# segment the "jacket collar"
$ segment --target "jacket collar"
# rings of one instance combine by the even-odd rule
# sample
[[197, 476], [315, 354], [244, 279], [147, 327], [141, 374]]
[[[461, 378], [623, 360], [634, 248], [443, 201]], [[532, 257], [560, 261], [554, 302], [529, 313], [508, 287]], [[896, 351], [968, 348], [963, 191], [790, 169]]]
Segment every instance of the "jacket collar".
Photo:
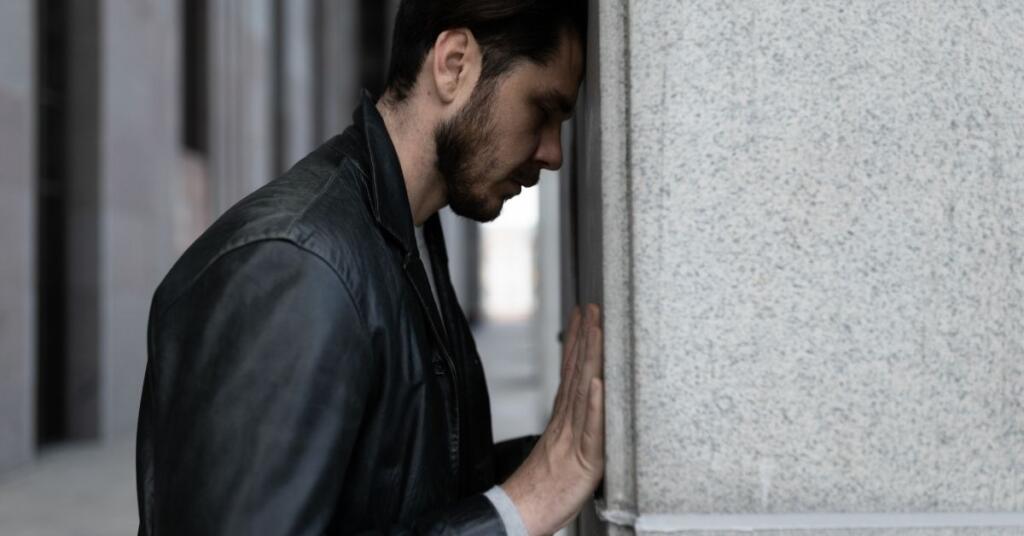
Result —
[[369, 92], [363, 91], [360, 105], [353, 115], [353, 119], [358, 131], [361, 132], [368, 167], [366, 179], [371, 213], [379, 225], [401, 244], [404, 253], [417, 252], [413, 227], [411, 208], [399, 159], [384, 122]]
[[[369, 168], [364, 174], [371, 214], [386, 233], [399, 243], [403, 251], [403, 266], [426, 313], [433, 334], [446, 355], [450, 355], [450, 343], [429, 283], [416, 243], [411, 208], [399, 159], [383, 120], [370, 93], [364, 90], [359, 108], [353, 113], [354, 129], [349, 129], [342, 137], [342, 145], [359, 155], [357, 159], [361, 165]], [[448, 296], [447, 256], [439, 216], [435, 213], [426, 221], [425, 234], [439, 296]], [[442, 286], [446, 292], [441, 292]]]

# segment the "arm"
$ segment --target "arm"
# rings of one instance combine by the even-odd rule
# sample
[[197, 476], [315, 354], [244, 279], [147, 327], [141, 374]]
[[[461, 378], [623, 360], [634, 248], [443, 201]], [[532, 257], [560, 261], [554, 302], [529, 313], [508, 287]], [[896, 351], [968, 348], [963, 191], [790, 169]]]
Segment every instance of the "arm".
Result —
[[[154, 350], [147, 374], [146, 424], [153, 433], [154, 469], [150, 486], [154, 534], [235, 534], [320, 535], [329, 525], [338, 495], [346, 484], [346, 470], [368, 402], [379, 380], [367, 328], [346, 287], [328, 265], [318, 257], [286, 241], [268, 241], [244, 246], [219, 258], [176, 300], [154, 318]], [[388, 533], [456, 533], [500, 527], [501, 520], [487, 499], [478, 494], [443, 512], [428, 512], [412, 526], [387, 528]]]
[[604, 471], [604, 443], [603, 382], [602, 378], [603, 342], [600, 326], [600, 310], [591, 304], [582, 318], [578, 309], [573, 311], [568, 331], [569, 336], [564, 347], [560, 383], [551, 418], [544, 432], [524, 462], [501, 486], [515, 505], [529, 535], [551, 534], [570, 522], [599, 484]]

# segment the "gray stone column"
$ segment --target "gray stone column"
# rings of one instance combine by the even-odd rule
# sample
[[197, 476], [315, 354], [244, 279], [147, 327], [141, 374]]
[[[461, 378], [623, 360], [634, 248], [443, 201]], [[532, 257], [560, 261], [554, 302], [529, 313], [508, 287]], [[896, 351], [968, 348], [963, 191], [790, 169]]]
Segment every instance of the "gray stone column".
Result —
[[600, 217], [600, 237], [581, 244], [581, 256], [602, 259], [599, 294], [605, 305], [608, 459], [603, 513], [613, 533], [731, 534], [909, 534], [1008, 535], [1024, 531], [1024, 182], [1024, 13], [1018, 4], [985, 0], [936, 6], [930, 3], [781, 1], [708, 3], [657, 1], [592, 2], [598, 30], [592, 37], [581, 172], [583, 212]]
[[210, 65], [209, 69], [210, 91], [209, 121], [210, 135], [209, 169], [214, 193], [214, 210], [219, 214], [248, 194], [273, 178], [274, 147], [273, 122], [273, 51], [272, 0], [212, 0], [208, 5], [210, 10], [209, 19]]
[[146, 358], [146, 325], [152, 292], [170, 264], [173, 249], [172, 206], [177, 197], [173, 189], [180, 183], [179, 122], [180, 117], [178, 10], [175, 3], [156, 0], [107, 0], [93, 3], [72, 2], [69, 123], [70, 144], [68, 238], [69, 279], [68, 332], [69, 424], [72, 437], [110, 437], [134, 431]]
[[315, 120], [314, 114], [315, 98], [315, 82], [314, 73], [315, 63], [313, 26], [315, 22], [313, 0], [276, 0], [279, 4], [278, 10], [284, 20], [278, 21], [283, 34], [277, 40], [282, 50], [278, 52], [282, 59], [281, 72], [277, 74], [280, 78], [278, 82], [280, 91], [277, 124], [279, 139], [278, 153], [280, 158], [274, 173], [283, 172], [314, 148]]
[[339, 133], [351, 123], [352, 111], [359, 101], [360, 80], [359, 75], [358, 2], [354, 0], [315, 0], [315, 11], [317, 44], [316, 55], [316, 142], [322, 142]]
[[0, 244], [4, 250], [0, 257], [0, 472], [31, 459], [35, 443], [35, 305], [36, 292], [35, 266], [36, 146], [35, 53], [36, 21], [33, 1], [18, 0], [0, 4]]

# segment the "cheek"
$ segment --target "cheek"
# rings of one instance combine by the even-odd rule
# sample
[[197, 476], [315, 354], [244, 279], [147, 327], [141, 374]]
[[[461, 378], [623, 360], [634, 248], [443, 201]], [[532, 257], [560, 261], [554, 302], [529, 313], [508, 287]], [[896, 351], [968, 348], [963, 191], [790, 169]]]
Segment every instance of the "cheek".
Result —
[[528, 167], [533, 152], [527, 147], [514, 146], [510, 143], [499, 147], [499, 152], [493, 160], [488, 172], [496, 182], [508, 179], [525, 167]]
[[527, 136], [509, 133], [503, 135], [497, 132], [492, 141], [493, 145], [490, 149], [480, 152], [486, 156], [478, 161], [478, 165], [482, 166], [481, 173], [491, 178], [490, 182], [499, 182], [504, 180], [517, 170], [528, 164], [536, 150], [536, 141]]
[[521, 163], [535, 153], [540, 143], [541, 126], [538, 121], [537, 113], [531, 107], [517, 111], [505, 124], [502, 132], [497, 139], [507, 153], [514, 156], [517, 162]]
[[499, 138], [499, 149], [503, 156], [503, 160], [513, 167], [519, 167], [528, 164], [538, 149], [540, 141], [540, 137], [537, 131], [531, 125], [514, 131], [502, 138]]

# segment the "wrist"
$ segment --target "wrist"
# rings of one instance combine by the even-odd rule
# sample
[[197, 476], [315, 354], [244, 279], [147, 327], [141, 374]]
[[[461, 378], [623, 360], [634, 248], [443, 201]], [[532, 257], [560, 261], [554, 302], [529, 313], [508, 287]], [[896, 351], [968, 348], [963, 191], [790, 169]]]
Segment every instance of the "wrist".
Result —
[[533, 536], [553, 533], [558, 527], [549, 527], [550, 522], [545, 519], [544, 507], [537, 502], [536, 486], [527, 478], [521, 478], [522, 475], [513, 474], [509, 479], [500, 486], [515, 507], [529, 535]]
[[495, 485], [483, 494], [490, 501], [500, 517], [505, 529], [505, 533], [509, 536], [529, 536], [530, 532], [525, 525], [518, 509], [501, 486]]

